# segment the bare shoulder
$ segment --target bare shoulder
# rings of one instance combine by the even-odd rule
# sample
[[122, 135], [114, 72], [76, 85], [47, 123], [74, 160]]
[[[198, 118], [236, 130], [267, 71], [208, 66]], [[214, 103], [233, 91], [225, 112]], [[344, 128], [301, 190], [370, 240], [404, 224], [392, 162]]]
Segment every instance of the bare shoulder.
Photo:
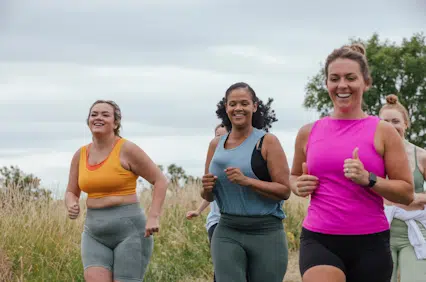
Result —
[[426, 150], [418, 146], [416, 146], [416, 150], [418, 161], [419, 163], [423, 165], [424, 170], [426, 170]]
[[221, 136], [217, 136], [215, 137], [210, 141], [209, 146], [210, 149], [215, 149], [217, 146], [221, 138]]
[[282, 147], [279, 138], [274, 134], [267, 132], [264, 136], [262, 150], [263, 153], [264, 148], [273, 148]]
[[390, 123], [383, 120], [380, 120], [378, 124], [378, 125], [377, 129], [379, 130], [383, 133], [388, 133], [392, 131], [393, 132], [397, 132], [396, 130]]
[[126, 139], [123, 143], [121, 148], [120, 155], [120, 161], [123, 167], [124, 168], [128, 170], [132, 170], [132, 167], [135, 168], [145, 163], [149, 158], [147, 154], [140, 147], [134, 143]]
[[298, 132], [298, 136], [302, 138], [307, 138], [309, 135], [315, 123], [316, 122], [311, 122], [313, 123], [309, 123], [304, 125], [300, 128]]
[[418, 146], [414, 146], [416, 147], [417, 155], [421, 157], [426, 157], [426, 151], [425, 149]]
[[82, 148], [81, 147], [77, 149], [73, 156], [74, 157], [79, 157], [81, 153]]
[[385, 145], [395, 143], [395, 141], [403, 142], [402, 141], [402, 140], [396, 129], [388, 122], [381, 120], [380, 121], [377, 128], [378, 137], [380, 137], [380, 139]]
[[264, 136], [264, 143], [269, 144], [277, 142], [279, 142], [279, 140], [277, 136], [271, 133], [267, 132]]
[[72, 163], [78, 164], [80, 159], [81, 150], [81, 146], [73, 155], [72, 159]]
[[306, 144], [312, 129], [315, 123], [316, 122], [314, 122], [306, 124], [299, 129], [298, 133], [297, 133], [295, 146], [301, 146], [305, 147]]
[[131, 153], [141, 149], [140, 147], [131, 141], [126, 139], [123, 142], [121, 149], [123, 153]]

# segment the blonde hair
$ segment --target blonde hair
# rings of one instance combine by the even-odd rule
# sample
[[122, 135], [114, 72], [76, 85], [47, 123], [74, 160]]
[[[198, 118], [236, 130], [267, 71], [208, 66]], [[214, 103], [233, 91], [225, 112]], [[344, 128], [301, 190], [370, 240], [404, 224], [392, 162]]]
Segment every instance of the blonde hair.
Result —
[[368, 85], [372, 85], [372, 80], [369, 69], [368, 62], [366, 56], [366, 52], [365, 47], [359, 43], [355, 43], [350, 46], [346, 45], [340, 48], [336, 49], [326, 58], [325, 68], [326, 82], [328, 77], [328, 68], [331, 63], [338, 59], [349, 59], [355, 61], [359, 64], [361, 73], [362, 73], [364, 80]]
[[398, 111], [402, 114], [404, 120], [408, 129], [411, 125], [411, 121], [410, 121], [408, 112], [406, 108], [400, 103], [398, 98], [397, 95], [393, 94], [390, 94], [386, 96], [386, 104], [380, 109], [379, 114], [384, 110], [389, 109], [394, 109]]
[[110, 100], [96, 100], [91, 106], [89, 110], [89, 113], [86, 121], [89, 126], [89, 124], [90, 112], [95, 105], [98, 104], [104, 103], [109, 105], [113, 107], [114, 115], [114, 121], [117, 126], [118, 127], [114, 129], [114, 133], [116, 136], [120, 136], [120, 129], [122, 128], [121, 123], [121, 119], [122, 117], [120, 108], [114, 101]]

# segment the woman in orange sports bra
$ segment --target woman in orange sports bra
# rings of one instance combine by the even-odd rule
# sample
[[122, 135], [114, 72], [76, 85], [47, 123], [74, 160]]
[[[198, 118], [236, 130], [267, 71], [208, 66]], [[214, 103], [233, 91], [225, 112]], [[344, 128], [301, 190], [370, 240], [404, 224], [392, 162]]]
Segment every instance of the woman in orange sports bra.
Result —
[[[153, 250], [153, 233], [159, 231], [159, 219], [166, 193], [167, 185], [167, 180], [157, 166], [141, 148], [119, 135], [121, 124], [121, 111], [117, 104], [112, 101], [97, 100], [90, 109], [87, 123], [92, 134], [92, 143], [79, 149], [72, 158], [68, 184], [65, 196], [65, 202], [68, 212], [69, 218], [73, 219], [77, 218], [80, 212], [79, 201], [81, 191], [88, 193], [86, 218], [81, 240], [81, 252], [84, 269], [84, 277], [86, 282], [107, 282], [118, 281], [123, 282], [142, 281]], [[154, 186], [152, 204], [146, 219], [136, 194], [136, 182], [140, 175]]]

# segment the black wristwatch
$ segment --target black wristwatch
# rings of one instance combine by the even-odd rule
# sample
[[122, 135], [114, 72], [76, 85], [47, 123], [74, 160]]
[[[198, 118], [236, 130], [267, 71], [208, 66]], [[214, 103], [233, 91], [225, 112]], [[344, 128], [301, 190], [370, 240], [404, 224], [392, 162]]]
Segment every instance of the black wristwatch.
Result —
[[377, 177], [374, 173], [370, 172], [369, 173], [369, 185], [368, 183], [367, 187], [371, 188], [375, 185], [377, 181]]

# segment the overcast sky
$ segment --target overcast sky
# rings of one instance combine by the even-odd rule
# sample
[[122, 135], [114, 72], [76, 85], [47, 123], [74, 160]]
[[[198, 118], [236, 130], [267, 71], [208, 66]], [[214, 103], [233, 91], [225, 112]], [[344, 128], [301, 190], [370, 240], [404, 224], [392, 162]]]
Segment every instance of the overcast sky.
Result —
[[189, 174], [201, 176], [207, 148], [218, 120], [215, 115], [216, 103], [222, 98], [227, 87], [235, 82], [244, 81], [251, 85], [261, 99], [274, 98], [273, 106], [279, 119], [271, 130], [279, 137], [291, 164], [295, 135], [300, 126], [317, 118], [317, 113], [303, 109], [304, 88], [309, 78], [317, 73], [322, 62], [333, 49], [347, 43], [349, 38], [357, 37], [367, 39], [376, 31], [383, 38], [399, 42], [417, 32], [426, 31], [425, 0], [327, 1], [258, 1], [248, 0], [112, 1], [106, 0], [72, 1], [44, 0], [36, 1], [0, 0], [0, 117], [1, 121], [0, 165], [17, 165], [26, 172], [42, 177], [42, 184], [60, 194], [66, 188], [69, 166], [73, 153], [81, 146], [90, 142], [91, 138], [85, 122], [89, 107], [97, 99], [113, 99], [121, 106], [123, 118], [123, 136], [140, 145], [156, 163], [166, 166], [171, 163], [181, 165]]

